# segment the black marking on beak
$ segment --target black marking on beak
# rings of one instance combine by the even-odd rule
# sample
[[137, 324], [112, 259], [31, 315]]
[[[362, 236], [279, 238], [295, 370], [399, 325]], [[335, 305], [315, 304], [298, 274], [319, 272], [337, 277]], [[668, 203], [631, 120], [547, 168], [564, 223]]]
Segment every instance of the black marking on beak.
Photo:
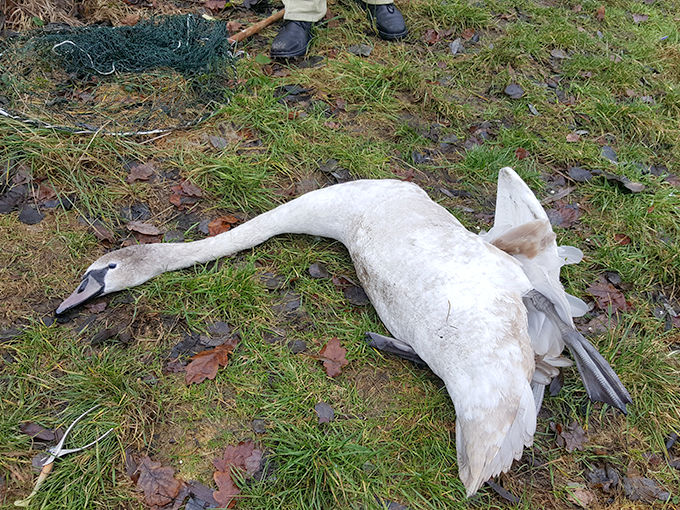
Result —
[[110, 268], [106, 267], [104, 268], [90, 271], [84, 275], [81, 283], [75, 291], [65, 300], [61, 304], [55, 312], [58, 316], [88, 300], [102, 294], [105, 289], [104, 277]]

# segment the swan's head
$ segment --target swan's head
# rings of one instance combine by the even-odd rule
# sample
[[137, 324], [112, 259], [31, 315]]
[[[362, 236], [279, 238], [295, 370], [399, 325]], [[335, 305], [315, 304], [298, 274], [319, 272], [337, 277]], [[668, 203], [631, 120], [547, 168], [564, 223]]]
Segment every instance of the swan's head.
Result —
[[78, 287], [56, 310], [56, 314], [61, 314], [92, 298], [139, 285], [163, 272], [162, 265], [159, 261], [158, 245], [136, 245], [105, 254], [92, 264], [83, 275], [81, 283]]

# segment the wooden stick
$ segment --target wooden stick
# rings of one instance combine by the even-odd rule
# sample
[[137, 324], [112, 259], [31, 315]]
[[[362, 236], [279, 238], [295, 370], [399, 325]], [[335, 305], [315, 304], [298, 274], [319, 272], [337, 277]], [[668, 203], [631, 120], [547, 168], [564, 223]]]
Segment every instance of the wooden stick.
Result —
[[43, 466], [40, 474], [36, 482], [36, 484], [33, 490], [29, 496], [22, 500], [18, 500], [14, 502], [14, 506], [26, 507], [30, 504], [31, 500], [35, 495], [38, 491], [40, 487], [47, 477], [51, 471], [54, 465], [54, 462], [50, 462], [50, 463]]
[[228, 41], [233, 44], [234, 43], [240, 42], [249, 37], [257, 33], [266, 27], [275, 22], [283, 18], [286, 9], [281, 9], [281, 10], [269, 17], [259, 22], [254, 24], [238, 33], [228, 38]]

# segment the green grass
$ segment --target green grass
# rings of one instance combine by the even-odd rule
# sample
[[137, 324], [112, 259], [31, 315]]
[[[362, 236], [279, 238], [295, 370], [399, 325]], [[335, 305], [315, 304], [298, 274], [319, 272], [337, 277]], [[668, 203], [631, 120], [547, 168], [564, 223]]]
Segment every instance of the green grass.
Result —
[[[364, 331], [386, 332], [372, 307], [352, 307], [330, 281], [310, 278], [307, 268], [322, 261], [331, 273], [357, 279], [349, 255], [339, 243], [305, 236], [284, 235], [234, 257], [161, 276], [132, 291], [112, 297], [106, 310], [96, 316], [87, 312], [69, 323], [45, 326], [43, 321], [74, 288], [85, 268], [106, 249], [79, 217], [98, 219], [114, 233], [114, 248], [129, 235], [120, 209], [142, 203], [150, 208], [149, 222], [165, 230], [176, 229], [180, 218], [170, 202], [173, 171], [204, 189], [187, 239], [199, 238], [198, 221], [227, 213], [251, 217], [285, 201], [300, 182], [328, 182], [320, 167], [332, 157], [355, 178], [411, 177], [472, 230], [489, 229], [498, 168], [512, 165], [543, 200], [553, 185], [545, 177], [564, 175], [571, 166], [610, 171], [646, 185], [642, 193], [627, 193], [601, 176], [580, 184], [563, 200], [580, 206], [581, 220], [570, 228], [555, 227], [559, 243], [576, 245], [586, 253], [582, 263], [562, 269], [566, 290], [588, 300], [588, 289], [606, 270], [620, 274], [631, 307], [610, 331], [590, 338], [615, 368], [634, 398], [627, 417], [589, 400], [574, 368], [565, 369], [565, 385], [557, 397], [546, 397], [534, 444], [498, 482], [523, 500], [516, 508], [568, 508], [574, 483], [586, 486], [585, 471], [609, 463], [623, 476], [633, 468], [678, 497], [679, 473], [665, 462], [650, 464], [650, 453], [665, 458], [665, 438], [680, 429], [678, 330], [656, 316], [654, 299], [660, 292], [678, 310], [680, 215], [677, 189], [660, 177], [643, 174], [637, 165], [665, 165], [670, 173], [680, 173], [680, 47], [675, 2], [637, 3], [608, 1], [602, 22], [594, 16], [601, 2], [584, 1], [580, 11], [570, 3], [521, 0], [459, 1], [420, 0], [400, 3], [411, 33], [406, 43], [387, 43], [367, 34], [365, 12], [353, 5], [331, 5], [340, 26], [317, 29], [311, 52], [326, 57], [319, 67], [290, 67], [285, 77], [272, 77], [255, 58], [269, 47], [251, 39], [238, 71], [245, 84], [223, 104], [199, 105], [189, 112], [214, 114], [200, 126], [158, 137], [79, 136], [0, 118], [0, 162], [20, 162], [61, 195], [78, 198], [73, 211], [47, 210], [45, 221], [33, 227], [19, 223], [16, 213], [0, 216], [0, 329], [17, 326], [24, 332], [0, 345], [0, 478], [0, 505], [5, 508], [29, 494], [36, 476], [30, 469], [31, 457], [43, 446], [20, 432], [19, 424], [32, 421], [48, 428], [63, 426], [94, 404], [101, 404], [92, 420], [83, 422], [73, 442], [85, 441], [113, 425], [115, 433], [89, 450], [60, 459], [30, 507], [43, 509], [145, 508], [142, 496], [125, 472], [126, 448], [175, 468], [177, 477], [214, 486], [212, 461], [228, 445], [252, 437], [264, 449], [269, 468], [262, 481], [241, 481], [243, 499], [236, 508], [279, 509], [378, 509], [380, 500], [400, 502], [412, 509], [503, 508], [511, 506], [487, 487], [467, 501], [457, 472], [454, 407], [440, 381], [427, 371], [372, 350], [362, 340]], [[243, 338], [229, 364], [211, 381], [187, 387], [182, 375], [162, 372], [171, 350], [190, 331], [204, 334], [207, 324], [226, 320]], [[48, 69], [21, 62], [22, 73], [0, 59], [2, 108], [20, 109], [23, 100], [54, 85]], [[195, 89], [177, 77], [161, 73], [135, 78], [114, 77], [97, 85], [99, 91], [133, 87], [134, 98], [166, 94], [174, 101], [213, 86], [207, 82]], [[341, 340], [350, 363], [339, 378], [329, 379], [313, 355], [334, 335]], [[300, 295], [303, 311], [288, 317], [273, 311], [280, 291], [268, 291], [260, 277], [265, 271], [281, 276], [284, 290]], [[589, 433], [583, 451], [568, 452], [557, 445], [549, 423], [569, 424], [575, 420]], [[428, 164], [416, 164], [413, 154], [439, 149], [431, 134], [434, 125], [441, 136], [454, 134], [461, 140]], [[156, 160], [156, 180], [127, 184], [127, 162]], [[224, 128], [247, 129], [253, 136], [218, 151], [207, 140]], [[310, 105], [280, 101], [276, 88], [293, 84], [312, 89]], [[90, 345], [98, 330], [127, 325], [133, 341]], [[336, 421], [319, 425], [313, 407], [322, 400], [335, 408]], [[474, 28], [480, 42], [463, 41], [465, 53], [452, 56], [447, 44]], [[463, 146], [480, 126], [486, 126], [490, 139], [472, 148]], [[370, 57], [356, 57], [346, 50], [359, 42], [374, 46]], [[428, 29], [452, 31], [432, 46], [422, 40]], [[512, 100], [502, 92], [509, 83], [521, 84], [525, 96]], [[615, 165], [600, 156], [603, 144], [615, 148], [620, 164]], [[308, 351], [293, 355], [287, 342], [305, 340]], [[453, 199], [439, 189], [470, 191], [473, 197]], [[632, 504], [620, 490], [613, 495], [616, 508]], [[253, 432], [253, 419], [265, 420], [265, 433]], [[587, 131], [577, 143], [566, 140], [575, 130]], [[591, 487], [601, 506], [611, 496]], [[219, 87], [210, 89], [211, 101], [226, 97]], [[649, 20], [634, 24], [632, 13], [649, 15]], [[285, 336], [281, 342], [266, 343], [272, 332]], [[569, 58], [551, 58], [552, 49], [562, 49]], [[526, 160], [515, 157], [519, 146], [529, 151]], [[76, 80], [67, 89], [79, 93], [84, 85]], [[552, 79], [568, 101], [558, 101]], [[630, 237], [630, 244], [618, 244], [620, 234]], [[85, 318], [94, 322], [80, 332]]]

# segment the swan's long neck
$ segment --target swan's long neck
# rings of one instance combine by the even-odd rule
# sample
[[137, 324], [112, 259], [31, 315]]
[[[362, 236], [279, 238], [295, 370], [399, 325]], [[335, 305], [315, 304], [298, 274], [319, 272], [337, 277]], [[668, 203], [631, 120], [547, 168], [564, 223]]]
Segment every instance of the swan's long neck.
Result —
[[203, 263], [234, 254], [253, 247], [276, 235], [286, 233], [315, 235], [335, 239], [346, 244], [347, 232], [351, 230], [356, 218], [363, 214], [364, 210], [378, 198], [371, 196], [373, 190], [361, 181], [357, 181], [349, 185], [335, 186], [311, 192], [258, 216], [231, 230], [214, 237], [189, 243], [154, 245], [154, 250], [163, 251], [157, 257], [160, 265], [158, 274], [191, 266], [197, 263]]

